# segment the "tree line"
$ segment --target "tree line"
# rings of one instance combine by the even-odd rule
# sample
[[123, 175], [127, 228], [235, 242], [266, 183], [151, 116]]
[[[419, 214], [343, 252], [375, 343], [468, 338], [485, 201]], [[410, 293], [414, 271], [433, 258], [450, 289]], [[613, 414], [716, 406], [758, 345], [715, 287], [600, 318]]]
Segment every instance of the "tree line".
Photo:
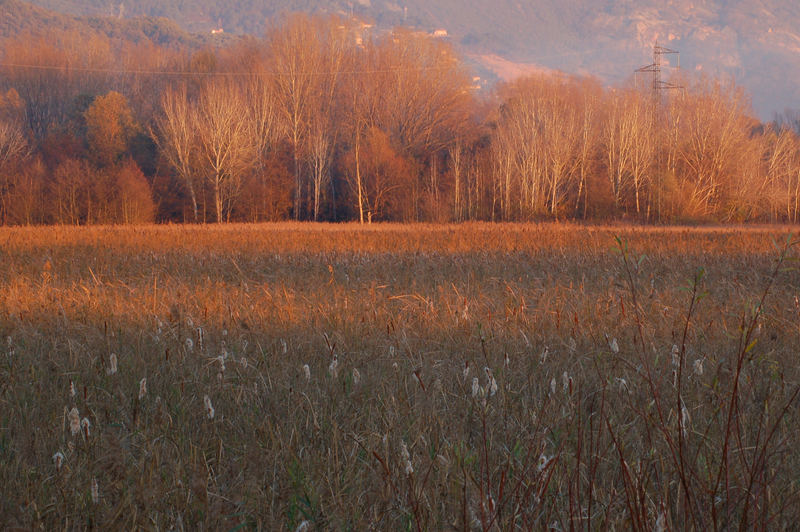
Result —
[[260, 39], [246, 38], [223, 48], [192, 50], [61, 33], [40, 41], [24, 37], [3, 42], [0, 99], [0, 224], [266, 221], [270, 220], [379, 221], [429, 221], [579, 219], [625, 219], [652, 222], [691, 221], [797, 221], [800, 214], [800, 120], [791, 114], [766, 125], [754, 117], [745, 93], [729, 81], [681, 74], [671, 81], [683, 89], [653, 93], [648, 79], [607, 87], [594, 79], [554, 73], [533, 76], [500, 85], [488, 94], [473, 87], [473, 77], [448, 42], [406, 29], [377, 33], [355, 19], [290, 15]]

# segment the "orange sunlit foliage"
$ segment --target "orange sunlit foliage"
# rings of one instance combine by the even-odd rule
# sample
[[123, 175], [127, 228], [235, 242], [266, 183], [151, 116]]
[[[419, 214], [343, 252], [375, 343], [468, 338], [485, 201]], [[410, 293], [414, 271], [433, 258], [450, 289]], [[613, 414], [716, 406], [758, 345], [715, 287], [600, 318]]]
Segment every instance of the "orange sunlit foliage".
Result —
[[96, 97], [84, 114], [86, 125], [86, 138], [90, 155], [98, 166], [106, 167], [116, 163], [127, 149], [130, 140], [138, 129], [124, 95], [111, 90], [107, 94]]
[[[404, 28], [383, 32], [350, 18], [290, 15], [274, 26], [264, 39], [244, 38], [226, 47], [176, 48], [54, 31], [50, 39], [20, 37], [3, 44], [4, 71], [0, 83], [0, 223], [123, 223], [142, 220], [211, 222], [275, 220], [442, 221], [619, 218], [651, 222], [690, 220], [800, 222], [800, 131], [789, 117], [773, 124], [761, 124], [753, 115], [746, 94], [729, 81], [686, 75], [679, 82], [686, 89], [658, 95], [627, 83], [607, 88], [594, 79], [556, 73], [540, 74], [501, 85], [489, 95], [476, 91], [466, 66], [450, 43]], [[118, 196], [122, 182], [127, 196], [141, 199], [119, 208]], [[149, 195], [156, 209], [152, 214], [145, 198]]]

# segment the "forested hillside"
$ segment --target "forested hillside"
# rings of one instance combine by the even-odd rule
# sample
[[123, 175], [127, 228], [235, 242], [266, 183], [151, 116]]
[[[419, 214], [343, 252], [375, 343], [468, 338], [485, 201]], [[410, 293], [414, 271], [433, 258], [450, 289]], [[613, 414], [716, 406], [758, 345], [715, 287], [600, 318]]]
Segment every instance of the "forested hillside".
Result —
[[82, 39], [86, 39], [97, 36], [119, 42], [140, 43], [193, 47], [208, 45], [221, 45], [236, 39], [230, 35], [213, 35], [207, 32], [193, 34], [186, 31], [176, 22], [167, 18], [150, 16], [128, 17], [124, 18], [99, 16], [75, 16], [48, 10], [20, 0], [0, 0], [0, 39], [46, 38], [53, 34], [72, 33]]
[[271, 220], [444, 221], [626, 218], [644, 221], [800, 221], [800, 145], [797, 116], [787, 113], [779, 123], [764, 124], [754, 117], [746, 92], [728, 81], [687, 73], [671, 80], [684, 89], [653, 94], [648, 83], [607, 87], [596, 79], [546, 72], [499, 86], [490, 96], [478, 89], [462, 58], [450, 42], [404, 28], [384, 33], [353, 17], [292, 15], [263, 39], [238, 39], [219, 47], [160, 45], [149, 39], [129, 41], [100, 32], [86, 35], [71, 27], [52, 29], [46, 38], [25, 35], [3, 41], [0, 86], [0, 213], [1, 223], [58, 223], [79, 224], [178, 221], [218, 222]]
[[[145, 15], [169, 17], [185, 29], [202, 35], [220, 27], [227, 33], [263, 35], [277, 15], [293, 11], [357, 16], [373, 21], [381, 30], [404, 24], [427, 32], [444, 28], [454, 44], [470, 58], [471, 64], [482, 67], [481, 74], [505, 78], [520, 70], [545, 67], [570, 73], [595, 75], [607, 83], [618, 83], [631, 76], [636, 68], [651, 62], [652, 45], [656, 40], [681, 52], [680, 63], [684, 69], [735, 78], [750, 94], [760, 118], [771, 120], [773, 113], [800, 106], [800, 3], [793, 0], [675, 0], [671, 1], [547, 0], [520, 2], [512, 0], [336, 0], [235, 0], [217, 3], [206, 0], [133, 0], [118, 2], [99, 0], [33, 0], [37, 5], [72, 14], [126, 18]], [[493, 61], [496, 55], [518, 66]]]

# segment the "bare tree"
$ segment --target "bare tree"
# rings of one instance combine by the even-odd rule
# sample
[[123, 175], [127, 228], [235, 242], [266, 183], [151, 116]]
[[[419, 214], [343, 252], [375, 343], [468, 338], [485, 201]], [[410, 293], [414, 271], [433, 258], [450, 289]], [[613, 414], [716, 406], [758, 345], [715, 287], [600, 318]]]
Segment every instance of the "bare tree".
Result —
[[186, 86], [182, 84], [175, 87], [170, 87], [165, 90], [161, 100], [162, 112], [155, 117], [155, 130], [152, 135], [162, 154], [183, 181], [191, 199], [194, 221], [197, 222], [199, 218], [197, 197], [193, 163], [193, 156], [198, 139], [195, 127], [192, 105], [189, 100]]
[[465, 170], [467, 163], [466, 158], [466, 149], [462, 140], [458, 139], [448, 148], [448, 158], [453, 181], [453, 219], [458, 222], [463, 221], [465, 213], [464, 188], [464, 180]]
[[289, 17], [283, 26], [275, 28], [270, 32], [269, 49], [270, 62], [274, 71], [274, 92], [279, 111], [293, 154], [293, 169], [295, 181], [294, 202], [294, 219], [300, 219], [302, 215], [302, 198], [304, 185], [301, 166], [303, 146], [309, 131], [310, 101], [315, 91], [316, 77], [322, 73], [323, 58], [320, 49], [320, 41], [318, 30], [322, 23], [321, 19], [310, 17], [306, 15], [297, 14]]
[[627, 119], [630, 125], [626, 128], [631, 137], [631, 146], [632, 144], [629, 172], [634, 194], [634, 204], [637, 215], [641, 215], [643, 208], [642, 203], [645, 196], [644, 192], [651, 186], [651, 177], [655, 158], [657, 135], [655, 124], [655, 108], [650, 98], [644, 97], [640, 92], [632, 92], [629, 96], [629, 101], [627, 107]]
[[699, 217], [712, 216], [724, 202], [730, 191], [729, 186], [733, 177], [738, 171], [738, 165], [755, 121], [749, 116], [750, 110], [741, 91], [731, 83], [724, 84], [720, 82], [700, 79], [686, 93], [679, 96], [675, 110], [677, 119], [682, 126], [678, 151], [678, 172], [681, 177], [681, 188], [686, 191], [685, 204], [686, 212]]
[[342, 122], [349, 145], [349, 159], [352, 163], [347, 166], [346, 178], [352, 188], [360, 224], [370, 219], [366, 178], [362, 163], [366, 135], [374, 137], [376, 133], [372, 130], [378, 127], [378, 109], [382, 103], [382, 98], [387, 89], [385, 84], [390, 82], [384, 72], [380, 71], [379, 50], [374, 40], [359, 35], [361, 46], [349, 47], [349, 54], [346, 58], [346, 69], [350, 70], [349, 74], [343, 78], [341, 99], [343, 110]]
[[598, 115], [600, 115], [600, 95], [603, 89], [593, 80], [586, 80], [582, 88], [582, 116], [583, 122], [582, 126], [579, 153], [579, 175], [578, 188], [575, 198], [575, 214], [580, 213], [580, 207], [583, 206], [581, 216], [586, 219], [589, 200], [589, 176], [596, 171], [596, 160], [599, 149], [599, 138]]
[[26, 157], [30, 152], [29, 146], [22, 129], [19, 125], [12, 122], [0, 121], [0, 169], [2, 169], [14, 161]]
[[501, 89], [503, 102], [494, 137], [499, 144], [495, 152], [496, 167], [501, 172], [502, 210], [506, 219], [511, 215], [511, 197], [517, 196], [520, 216], [532, 216], [543, 214], [558, 215], [574, 185], [583, 154], [584, 117], [581, 108], [580, 88], [575, 80], [558, 75], [546, 76], [535, 76], [517, 81]]
[[771, 221], [782, 219], [792, 223], [797, 223], [800, 210], [800, 144], [796, 135], [788, 125], [779, 123], [773, 126], [767, 126], [760, 139], [758, 156], [763, 163], [763, 175], [761, 180], [760, 195], [769, 199], [764, 207]]
[[0, 121], [0, 223], [4, 224], [8, 223], [14, 192], [15, 184], [11, 174], [13, 164], [28, 156], [29, 151], [28, 144], [20, 128], [16, 124]]
[[239, 179], [242, 173], [252, 168], [258, 155], [259, 144], [254, 135], [253, 121], [248, 111], [248, 106], [240, 88], [229, 79], [214, 79], [209, 81], [201, 88], [194, 114], [194, 121], [198, 142], [201, 173], [213, 189], [216, 219], [217, 223], [229, 219], [231, 209], [230, 205], [238, 191]]
[[612, 89], [608, 106], [608, 114], [604, 123], [603, 132], [603, 140], [607, 174], [615, 206], [620, 207], [623, 201], [623, 197], [629, 180], [627, 174], [631, 164], [635, 140], [635, 135], [632, 130], [634, 123], [628, 115], [627, 104], [628, 93], [620, 90]]

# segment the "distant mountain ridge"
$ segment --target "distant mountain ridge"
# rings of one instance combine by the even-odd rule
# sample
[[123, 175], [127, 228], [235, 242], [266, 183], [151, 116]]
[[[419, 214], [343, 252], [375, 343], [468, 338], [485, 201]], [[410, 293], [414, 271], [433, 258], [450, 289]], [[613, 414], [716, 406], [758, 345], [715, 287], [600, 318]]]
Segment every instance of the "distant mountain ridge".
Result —
[[[519, 0], [340, 0], [231, 0], [227, 2], [204, 0], [130, 0], [117, 3], [104, 0], [31, 0], [35, 4], [55, 11], [83, 16], [107, 16], [124, 20], [134, 16], [165, 17], [175, 21], [184, 31], [206, 36], [219, 27], [227, 33], [263, 34], [272, 18], [289, 11], [323, 12], [357, 16], [373, 20], [380, 27], [406, 25], [429, 31], [441, 28], [468, 55], [501, 77], [507, 71], [525, 71], [543, 68], [596, 76], [608, 82], [618, 82], [632, 75], [636, 68], [652, 62], [652, 45], [656, 41], [679, 51], [682, 69], [731, 76], [751, 93], [756, 111], [765, 120], [786, 108], [800, 108], [800, 3], [795, 0], [566, 0], [523, 1]], [[508, 69], [508, 62], [523, 65]]]

